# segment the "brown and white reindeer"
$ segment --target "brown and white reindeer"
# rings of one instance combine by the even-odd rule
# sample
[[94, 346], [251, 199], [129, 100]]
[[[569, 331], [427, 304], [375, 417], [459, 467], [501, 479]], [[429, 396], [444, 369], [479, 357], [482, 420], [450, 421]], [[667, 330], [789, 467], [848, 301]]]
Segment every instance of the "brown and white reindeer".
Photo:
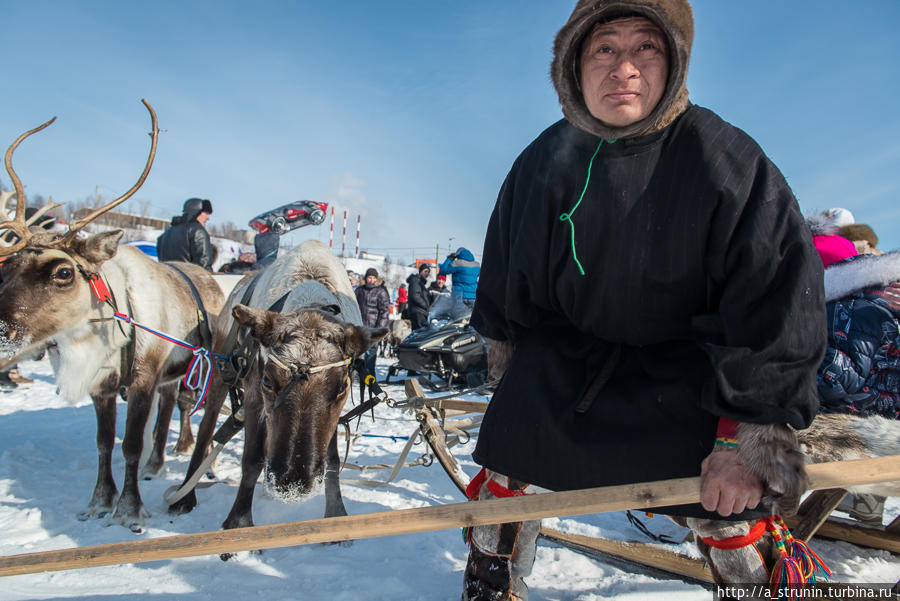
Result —
[[[257, 278], [249, 303], [240, 304], [249, 282], [235, 288], [222, 314], [230, 310], [235, 320], [258, 342], [258, 351], [252, 357], [243, 383], [245, 436], [241, 483], [233, 506], [223, 525], [226, 529], [252, 525], [251, 504], [257, 478], [265, 471], [264, 484], [271, 493], [287, 500], [300, 500], [325, 483], [325, 517], [346, 515], [340, 491], [336, 427], [350, 389], [350, 367], [353, 361], [386, 335], [387, 328], [365, 328], [345, 270], [328, 248], [316, 241], [308, 241], [282, 255]], [[201, 422], [187, 479], [198, 468], [215, 426], [215, 417], [224, 399], [221, 381], [216, 384]], [[197, 503], [193, 490], [170, 507], [173, 512], [189, 512]], [[218, 339], [231, 327], [224, 318], [220, 320]], [[283, 297], [283, 307], [270, 310]]]
[[[9, 258], [3, 263], [0, 287], [0, 340], [11, 352], [20, 354], [48, 346], [60, 394], [74, 401], [90, 394], [97, 416], [98, 477], [91, 499], [79, 518], [100, 517], [112, 512], [111, 520], [139, 532], [148, 514], [139, 494], [138, 480], [146, 427], [157, 392], [170, 417], [180, 380], [193, 356], [191, 349], [178, 346], [114, 317], [115, 312], [129, 316], [132, 320], [196, 346], [203, 344], [199, 305], [185, 278], [189, 278], [212, 319], [225, 301], [222, 292], [210, 274], [201, 268], [187, 263], [159, 264], [135, 248], [118, 244], [123, 234], [120, 229], [79, 238], [78, 232], [94, 219], [130, 198], [145, 181], [154, 160], [159, 130], [153, 108], [144, 100], [152, 120], [151, 151], [139, 180], [128, 192], [74, 223], [66, 234], [32, 232], [25, 221], [25, 191], [12, 166], [12, 153], [25, 138], [51, 124], [52, 120], [19, 136], [5, 153], [5, 164], [16, 191], [16, 217], [0, 224], [9, 245], [0, 248], [0, 254]], [[115, 440], [116, 398], [120, 390], [126, 391], [128, 410], [122, 447], [126, 465], [123, 490], [119, 496], [110, 465]], [[168, 418], [157, 427], [157, 444], [142, 475], [154, 475], [162, 471]]]

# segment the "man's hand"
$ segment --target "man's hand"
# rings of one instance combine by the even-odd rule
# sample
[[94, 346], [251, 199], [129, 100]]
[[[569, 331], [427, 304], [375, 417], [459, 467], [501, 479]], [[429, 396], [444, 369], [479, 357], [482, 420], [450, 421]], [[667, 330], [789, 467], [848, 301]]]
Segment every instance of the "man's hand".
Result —
[[892, 309], [900, 310], [900, 282], [894, 282], [887, 287], [885, 291], [885, 297]]
[[747, 509], [754, 509], [759, 503], [763, 490], [760, 480], [748, 470], [735, 449], [714, 450], [701, 464], [701, 504], [707, 511], [714, 511], [723, 516], [740, 513]]

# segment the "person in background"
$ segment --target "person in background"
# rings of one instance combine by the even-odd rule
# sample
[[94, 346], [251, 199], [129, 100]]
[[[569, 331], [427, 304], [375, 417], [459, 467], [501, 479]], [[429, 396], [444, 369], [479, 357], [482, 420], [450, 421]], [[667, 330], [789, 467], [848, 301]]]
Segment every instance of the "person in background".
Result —
[[281, 234], [272, 231], [264, 233], [257, 233], [254, 237], [254, 248], [256, 259], [256, 269], [263, 269], [274, 262], [277, 257], [280, 245], [280, 238]]
[[838, 231], [839, 235], [851, 241], [859, 254], [873, 254], [880, 255], [884, 253], [877, 248], [878, 242], [878, 237], [870, 225], [859, 223], [845, 225], [840, 227]]
[[182, 215], [173, 217], [170, 227], [157, 238], [157, 252], [159, 261], [182, 261], [196, 264], [211, 271], [215, 256], [209, 234], [205, 228], [213, 210], [210, 200], [193, 197], [188, 199], [184, 202]]
[[[384, 284], [375, 268], [370, 268], [365, 272], [364, 283], [355, 288], [355, 293], [362, 317], [363, 325], [374, 328], [388, 327], [390, 308], [390, 296]], [[363, 356], [368, 374], [375, 375], [375, 368], [378, 345], [373, 345]]]
[[[783, 176], [753, 139], [709, 110], [691, 104], [685, 85], [693, 35], [693, 11], [687, 0], [580, 0], [555, 40], [551, 76], [565, 117], [541, 133], [515, 160], [501, 189], [488, 226], [471, 325], [490, 340], [491, 375], [504, 374], [483, 418], [473, 458], [484, 469], [469, 487], [470, 499], [523, 494], [529, 484], [552, 490], [570, 490], [694, 476], [701, 477], [700, 503], [653, 510], [682, 519], [692, 529], [717, 583], [767, 583], [778, 556], [723, 540], [749, 533], [754, 524], [763, 526], [758, 545], [775, 550], [765, 517], [795, 511], [806, 486], [804, 461], [794, 430], [808, 427], [817, 411], [816, 370], [825, 351], [823, 269], [795, 198]], [[463, 601], [525, 600], [540, 524], [538, 520], [469, 528], [470, 551], [463, 578]]]
[[408, 298], [407, 313], [413, 330], [419, 329], [428, 325], [428, 316], [430, 305], [430, 301], [426, 285], [432, 269], [428, 263], [423, 263], [419, 266], [418, 273], [410, 275], [407, 279], [408, 289]]
[[408, 299], [408, 286], [405, 282], [400, 284], [397, 293], [397, 309], [398, 313], [402, 319], [408, 319], [407, 309]]
[[474, 259], [474, 255], [466, 247], [459, 247], [456, 252], [449, 254], [439, 268], [439, 274], [452, 277], [451, 293], [469, 307], [473, 307], [475, 302], [477, 285], [481, 268], [479, 263]]
[[236, 259], [223, 265], [219, 270], [221, 273], [239, 274], [258, 269], [255, 253], [248, 253], [242, 252]]
[[436, 276], [435, 281], [430, 284], [427, 289], [429, 294], [430, 303], [433, 305], [440, 296], [445, 295], [449, 295], [450, 291], [446, 287], [446, 277], [443, 273]]
[[[851, 244], [841, 250], [839, 245], [821, 246], [820, 251], [825, 268], [825, 293], [827, 317], [827, 348], [817, 375], [817, 387], [821, 413], [848, 413], [863, 417], [876, 415], [890, 419], [900, 419], [900, 251], [885, 254], [861, 253]], [[847, 495], [836, 508], [868, 526], [882, 526], [885, 498], [875, 494], [857, 493]], [[822, 226], [820, 221], [807, 219], [816, 240], [821, 238]], [[830, 230], [852, 235], [847, 229], [861, 224], [846, 225], [838, 229], [832, 224]]]
[[359, 275], [355, 272], [351, 270], [347, 270], [348, 279], [352, 289], [355, 291], [360, 284], [359, 279], [360, 281]]

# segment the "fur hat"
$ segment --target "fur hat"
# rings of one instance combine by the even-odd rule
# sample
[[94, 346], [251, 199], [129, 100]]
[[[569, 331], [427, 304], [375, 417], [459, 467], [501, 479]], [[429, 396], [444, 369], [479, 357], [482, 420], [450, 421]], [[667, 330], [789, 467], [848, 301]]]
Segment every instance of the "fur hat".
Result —
[[871, 248], [876, 248], [878, 243], [878, 237], [870, 226], [866, 224], [851, 223], [851, 224], [840, 227], [839, 231], [840, 235], [849, 240], [854, 241], [864, 241], [868, 242]]
[[212, 214], [212, 206], [210, 200], [193, 197], [186, 200], [183, 205], [183, 215], [189, 220], [194, 218], [202, 212]]
[[[579, 0], [568, 21], [557, 34], [554, 44], [554, 57], [551, 67], [551, 78], [558, 94], [563, 113], [567, 120], [577, 127], [601, 138], [609, 140], [641, 136], [660, 130], [672, 123], [689, 105], [686, 81], [693, 35], [693, 14], [688, 0]], [[583, 42], [596, 23], [628, 15], [643, 15], [660, 27], [667, 41], [669, 69], [665, 92], [657, 105], [646, 118], [622, 127], [610, 127], [593, 116], [585, 103], [580, 82], [580, 57]]]
[[825, 216], [831, 219], [835, 226], [841, 227], [855, 223], [855, 219], [852, 213], [848, 210], [844, 208], [832, 208], [823, 212]]
[[367, 278], [370, 276], [378, 277], [378, 273], [376, 269], [371, 267], [366, 270], [364, 277]]

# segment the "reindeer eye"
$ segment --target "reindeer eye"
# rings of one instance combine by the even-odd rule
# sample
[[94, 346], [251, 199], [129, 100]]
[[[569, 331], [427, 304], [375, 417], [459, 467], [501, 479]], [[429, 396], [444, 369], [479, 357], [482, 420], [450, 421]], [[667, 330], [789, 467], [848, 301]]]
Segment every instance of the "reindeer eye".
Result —
[[57, 270], [53, 275], [54, 278], [58, 280], [67, 281], [72, 279], [74, 275], [74, 271], [70, 268], [64, 267]]
[[268, 377], [264, 375], [262, 379], [262, 383], [263, 387], [270, 390], [273, 389], [273, 385], [271, 381]]

